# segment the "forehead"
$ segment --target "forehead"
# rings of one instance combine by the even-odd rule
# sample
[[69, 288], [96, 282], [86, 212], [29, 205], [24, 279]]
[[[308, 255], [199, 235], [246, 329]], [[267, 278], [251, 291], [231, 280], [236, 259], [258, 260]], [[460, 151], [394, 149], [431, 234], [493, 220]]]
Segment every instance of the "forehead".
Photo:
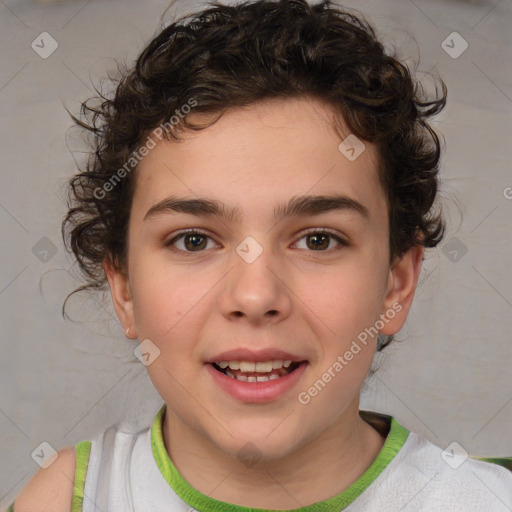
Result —
[[[378, 176], [378, 154], [374, 145], [364, 142], [364, 151], [355, 159], [349, 159], [346, 152], [340, 150], [339, 145], [351, 133], [329, 106], [314, 99], [295, 98], [263, 101], [246, 107], [229, 110], [214, 124], [200, 131], [180, 133], [180, 142], [159, 141], [141, 161], [138, 168], [132, 212], [141, 221], [149, 209], [170, 195], [193, 199], [202, 197], [215, 198], [236, 209], [237, 219], [246, 216], [275, 216], [277, 205], [284, 205], [290, 198], [308, 195], [321, 195], [342, 194], [366, 206], [371, 217], [382, 218], [382, 209], [387, 204]], [[192, 113], [189, 119], [195, 123], [202, 123], [210, 119], [212, 115]]]

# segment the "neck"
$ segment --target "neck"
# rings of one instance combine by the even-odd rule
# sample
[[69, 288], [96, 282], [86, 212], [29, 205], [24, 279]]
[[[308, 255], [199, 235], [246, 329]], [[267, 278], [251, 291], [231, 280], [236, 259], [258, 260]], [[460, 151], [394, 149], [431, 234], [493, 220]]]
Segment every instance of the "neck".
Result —
[[284, 457], [277, 459], [261, 459], [251, 467], [221, 450], [203, 435], [182, 422], [170, 409], [166, 408], [163, 429], [164, 443], [172, 461], [184, 479], [198, 491], [215, 499], [248, 507], [283, 510], [297, 508], [328, 499], [348, 488], [365, 472], [377, 456], [383, 445], [385, 439], [359, 416], [358, 399], [331, 425], [318, 436]]

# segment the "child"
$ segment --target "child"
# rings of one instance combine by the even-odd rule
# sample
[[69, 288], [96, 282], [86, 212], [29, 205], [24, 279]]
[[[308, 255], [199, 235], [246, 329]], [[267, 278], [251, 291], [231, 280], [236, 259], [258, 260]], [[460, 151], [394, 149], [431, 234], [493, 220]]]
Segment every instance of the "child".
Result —
[[421, 98], [407, 67], [385, 53], [369, 21], [325, 2], [311, 6], [304, 0], [261, 1], [226, 6], [215, 4], [164, 29], [143, 51], [134, 67], [119, 83], [114, 98], [93, 107], [84, 103], [82, 110], [92, 120], [76, 122], [95, 133], [95, 156], [71, 182], [72, 202], [62, 227], [91, 289], [109, 284], [115, 310], [128, 338], [141, 340], [139, 355], [164, 403], [149, 427], [137, 433], [116, 425], [90, 440], [62, 450], [49, 468], [39, 471], [15, 501], [15, 512], [76, 511], [315, 511], [503, 511], [512, 509], [512, 473], [502, 467], [443, 450], [386, 415], [359, 410], [359, 395], [376, 350], [381, 350], [404, 325], [413, 300], [425, 249], [440, 243], [446, 226], [436, 203], [440, 141], [426, 120], [444, 107], [447, 94], [443, 81], [439, 99]]

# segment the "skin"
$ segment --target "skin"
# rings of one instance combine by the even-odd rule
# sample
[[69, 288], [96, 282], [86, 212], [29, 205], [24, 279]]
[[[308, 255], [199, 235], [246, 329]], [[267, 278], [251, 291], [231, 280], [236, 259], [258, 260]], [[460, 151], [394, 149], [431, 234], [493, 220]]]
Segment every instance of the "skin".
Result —
[[[117, 315], [130, 338], [151, 339], [161, 353], [147, 368], [150, 378], [168, 407], [163, 427], [166, 450], [183, 477], [199, 491], [216, 499], [249, 507], [289, 510], [326, 499], [346, 489], [365, 472], [382, 448], [384, 438], [358, 415], [360, 390], [372, 362], [377, 339], [373, 338], [306, 406], [298, 402], [297, 394], [308, 389], [350, 346], [353, 340], [397, 303], [403, 307], [379, 332], [389, 335], [398, 332], [408, 316], [421, 267], [423, 248], [417, 245], [390, 266], [387, 203], [377, 175], [378, 153], [371, 143], [355, 161], [349, 161], [337, 148], [350, 131], [341, 124], [341, 131], [334, 128], [332, 109], [315, 98], [269, 100], [227, 112], [216, 124], [200, 132], [184, 134], [181, 143], [160, 141], [139, 164], [129, 226], [128, 275], [104, 263]], [[202, 364], [207, 358], [236, 347], [262, 348], [276, 347], [309, 360], [306, 371], [292, 391], [269, 403], [241, 403], [219, 390]], [[274, 206], [295, 196], [333, 194], [346, 194], [369, 208], [369, 220], [352, 211], [330, 212], [315, 216], [286, 218], [276, 222], [273, 216]], [[171, 212], [143, 221], [146, 210], [170, 195], [192, 198], [210, 197], [239, 208], [240, 218], [233, 220]], [[350, 244], [344, 247], [331, 237], [319, 250], [303, 232], [310, 228], [330, 228]], [[200, 253], [182, 238], [167, 248], [164, 244], [188, 227], [207, 232]], [[264, 250], [253, 263], [247, 263], [235, 250], [247, 236], [252, 236]], [[250, 468], [237, 457], [237, 452], [249, 442], [255, 444], [261, 458]], [[191, 114], [196, 122], [205, 114]]]

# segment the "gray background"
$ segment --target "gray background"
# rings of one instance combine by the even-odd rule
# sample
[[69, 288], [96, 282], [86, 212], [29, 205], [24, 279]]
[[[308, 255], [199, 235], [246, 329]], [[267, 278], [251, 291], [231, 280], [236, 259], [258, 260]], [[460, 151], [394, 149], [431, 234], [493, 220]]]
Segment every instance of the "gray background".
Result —
[[[0, 365], [0, 425], [2, 453], [0, 459], [0, 508], [6, 508], [38, 468], [30, 454], [44, 440], [57, 449], [85, 440], [123, 418], [146, 427], [162, 403], [140, 362], [130, 363], [137, 342], [126, 340], [112, 309], [110, 296], [74, 296], [68, 310], [74, 322], [64, 321], [60, 314], [61, 301], [77, 284], [60, 238], [60, 222], [66, 210], [64, 199], [65, 182], [75, 170], [75, 159], [83, 147], [63, 106], [75, 113], [109, 69], [115, 70], [114, 58], [131, 62], [157, 30], [168, 2], [124, 0], [45, 2], [6, 0], [0, 3], [0, 132], [2, 181], [0, 191], [0, 223], [2, 242], [0, 273], [0, 317], [3, 332]], [[427, 254], [411, 314], [399, 337], [405, 341], [390, 348], [380, 362], [380, 369], [364, 390], [361, 407], [394, 414], [402, 424], [444, 447], [455, 440], [473, 455], [512, 455], [511, 317], [512, 313], [512, 273], [510, 269], [512, 196], [511, 145], [512, 81], [512, 0], [367, 0], [344, 2], [370, 16], [387, 45], [394, 45], [409, 63], [420, 56], [418, 75], [429, 89], [428, 71], [438, 72], [449, 88], [448, 106], [434, 123], [447, 145], [442, 166], [442, 195], [449, 228], [443, 245]], [[444, 50], [441, 43], [455, 30], [468, 42], [467, 50], [455, 59]], [[46, 31], [58, 42], [58, 49], [44, 60], [31, 46]], [[178, 2], [165, 18], [193, 10], [200, 2]], [[461, 49], [459, 40], [451, 38], [445, 44]]]

